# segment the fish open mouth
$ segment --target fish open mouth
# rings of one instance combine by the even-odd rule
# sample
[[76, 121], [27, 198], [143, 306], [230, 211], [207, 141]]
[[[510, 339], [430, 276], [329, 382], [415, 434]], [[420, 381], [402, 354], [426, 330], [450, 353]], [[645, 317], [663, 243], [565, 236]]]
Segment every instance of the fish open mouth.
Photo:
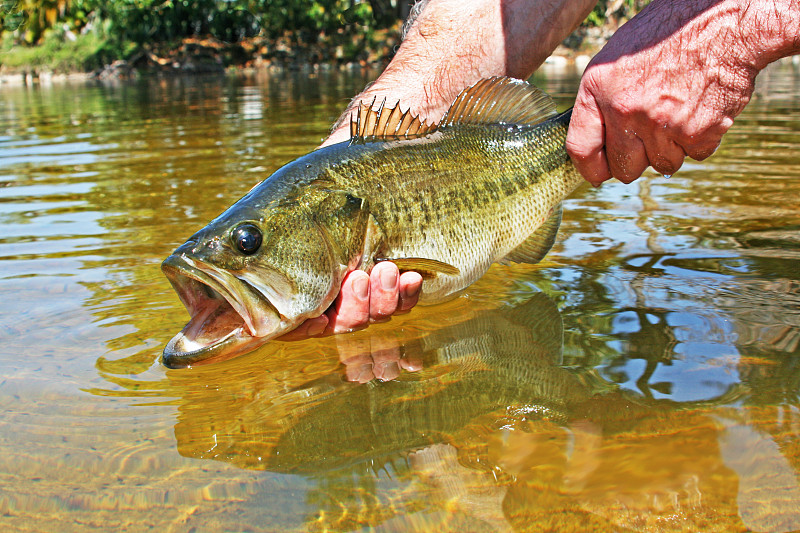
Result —
[[280, 315], [266, 298], [246, 283], [227, 272], [187, 257], [183, 254], [173, 254], [162, 263], [162, 270], [173, 286], [192, 318], [182, 330], [170, 340], [163, 352], [163, 361], [166, 366], [173, 368], [230, 358], [262, 344], [280, 330]]

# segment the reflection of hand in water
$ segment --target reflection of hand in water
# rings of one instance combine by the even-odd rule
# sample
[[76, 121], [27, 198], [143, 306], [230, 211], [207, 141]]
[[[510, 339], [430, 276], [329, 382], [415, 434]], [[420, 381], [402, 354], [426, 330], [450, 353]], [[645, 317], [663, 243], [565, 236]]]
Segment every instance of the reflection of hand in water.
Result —
[[362, 383], [366, 383], [376, 378], [382, 381], [388, 381], [396, 379], [402, 370], [413, 372], [419, 371], [422, 367], [422, 361], [419, 355], [406, 356], [402, 339], [390, 334], [365, 336], [361, 335], [345, 335], [338, 337], [336, 343], [339, 354], [340, 361], [345, 367], [345, 374], [347, 381]]

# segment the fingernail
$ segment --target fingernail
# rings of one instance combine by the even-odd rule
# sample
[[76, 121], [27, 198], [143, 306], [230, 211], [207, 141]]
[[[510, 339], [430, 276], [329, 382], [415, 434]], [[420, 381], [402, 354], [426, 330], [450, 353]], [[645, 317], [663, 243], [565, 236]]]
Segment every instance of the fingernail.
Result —
[[356, 297], [361, 300], [367, 300], [369, 296], [369, 280], [366, 276], [361, 276], [353, 281], [353, 292]]
[[421, 284], [420, 286], [414, 287], [407, 286], [403, 288], [402, 293], [402, 298], [408, 299], [417, 296], [421, 289]]
[[397, 274], [395, 271], [386, 269], [382, 271], [380, 275], [381, 287], [385, 290], [392, 290], [396, 286], [397, 282]]

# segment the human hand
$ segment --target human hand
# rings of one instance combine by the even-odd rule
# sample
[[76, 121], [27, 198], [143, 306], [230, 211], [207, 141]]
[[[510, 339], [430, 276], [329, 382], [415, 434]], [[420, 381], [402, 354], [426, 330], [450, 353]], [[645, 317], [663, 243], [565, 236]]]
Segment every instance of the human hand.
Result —
[[332, 307], [323, 315], [307, 320], [297, 328], [289, 333], [280, 337], [280, 340], [299, 340], [311, 337], [354, 331], [365, 328], [370, 322], [379, 322], [388, 320], [391, 315], [407, 312], [417, 303], [422, 288], [422, 278], [417, 272], [405, 272], [400, 274], [396, 264], [386, 261], [375, 265], [369, 274], [360, 270], [353, 270], [345, 276], [340, 293]]
[[743, 20], [737, 3], [714, 0], [680, 2], [654, 1], [633, 19], [619, 29], [588, 66], [581, 81], [566, 142], [567, 150], [581, 174], [596, 187], [613, 176], [626, 184], [639, 177], [648, 166], [665, 175], [671, 175], [680, 168], [686, 155], [698, 161], [705, 159], [716, 150], [724, 134], [749, 101], [759, 67], [746, 43], [736, 31]]

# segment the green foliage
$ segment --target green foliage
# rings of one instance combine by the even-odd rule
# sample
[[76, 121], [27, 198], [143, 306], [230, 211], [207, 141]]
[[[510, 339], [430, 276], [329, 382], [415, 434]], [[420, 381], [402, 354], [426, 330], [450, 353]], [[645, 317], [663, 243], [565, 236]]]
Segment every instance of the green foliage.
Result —
[[373, 23], [373, 10], [370, 2], [354, 2], [350, 0], [252, 0], [247, 2], [247, 8], [253, 12], [259, 14], [264, 29], [268, 35], [274, 37], [287, 32], [298, 34], [298, 39], [307, 38], [323, 33], [335, 32], [342, 28], [358, 26], [362, 29], [368, 28]]
[[[49, 56], [51, 68], [86, 68], [99, 63], [126, 58], [141, 48], [176, 42], [188, 37], [214, 37], [223, 42], [234, 43], [257, 36], [275, 42], [286, 42], [292, 49], [314, 46], [341, 59], [351, 60], [365, 57], [365, 50], [380, 48], [386, 29], [397, 25], [403, 0], [0, 0], [0, 18], [5, 53], [0, 60], [4, 66], [45, 66]], [[600, 0], [584, 24], [591, 26], [603, 25], [609, 18], [620, 19], [629, 18], [650, 0]], [[26, 45], [38, 45], [39, 51], [25, 50]], [[12, 51], [9, 41], [16, 45]]]
[[[376, 26], [387, 27], [396, 22], [396, 17], [387, 16], [386, 0], [361, 1], [355, 0], [84, 0], [0, 0], [4, 22], [4, 32], [14, 32], [17, 42], [39, 43], [48, 29], [62, 25], [76, 32], [97, 21], [109, 21], [119, 39], [138, 43], [161, 42], [189, 36], [213, 35], [226, 40], [238, 40], [256, 35], [262, 29], [266, 35], [274, 37], [288, 33], [301, 34], [312, 40], [320, 33], [336, 32], [343, 28], [369, 29]], [[380, 5], [381, 21], [374, 18], [372, 3]]]
[[600, 0], [589, 15], [584, 24], [590, 26], [603, 26], [609, 17], [614, 16], [618, 18], [629, 18], [639, 11], [651, 1], [649, 0]]
[[[91, 0], [0, 0], [0, 12], [4, 42], [10, 39], [18, 46], [37, 45], [42, 49], [37, 52], [16, 48], [10, 56], [1, 59], [4, 65], [41, 65], [48, 53], [55, 59], [71, 51], [77, 54], [73, 63], [86, 65], [115, 53], [131, 52], [141, 47], [174, 42], [187, 37], [215, 37], [223, 42], [234, 43], [258, 35], [271, 39], [286, 39], [293, 44], [313, 44], [319, 42], [355, 53], [372, 38], [374, 30], [389, 27], [397, 22], [396, 8], [387, 0]], [[55, 63], [64, 64], [59, 58]]]
[[81, 71], [96, 68], [102, 65], [104, 56], [113, 57], [114, 53], [109, 47], [109, 43], [94, 33], [79, 36], [76, 40], [66, 40], [51, 31], [42, 38], [39, 45], [34, 47], [15, 45], [11, 38], [5, 36], [2, 46], [2, 65], [16, 70], [20, 70], [45, 68], [60, 71]]

